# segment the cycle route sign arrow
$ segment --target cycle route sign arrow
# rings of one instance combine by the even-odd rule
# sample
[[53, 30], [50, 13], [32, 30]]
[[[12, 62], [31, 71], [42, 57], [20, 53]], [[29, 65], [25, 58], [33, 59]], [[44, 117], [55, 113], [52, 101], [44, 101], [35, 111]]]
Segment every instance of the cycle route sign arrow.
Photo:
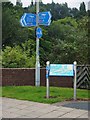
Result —
[[27, 27], [36, 26], [36, 14], [28, 13], [24, 13], [20, 20], [20, 22], [23, 27]]
[[39, 15], [39, 25], [49, 26], [51, 22], [51, 18], [52, 16], [50, 12], [50, 11], [46, 12], [40, 12]]

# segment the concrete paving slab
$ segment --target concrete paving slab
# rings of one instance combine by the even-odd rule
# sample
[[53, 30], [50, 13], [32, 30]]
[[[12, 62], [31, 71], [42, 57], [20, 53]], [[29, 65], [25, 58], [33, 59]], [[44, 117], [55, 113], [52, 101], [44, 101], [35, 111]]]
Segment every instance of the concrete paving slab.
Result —
[[37, 105], [37, 103], [29, 101], [25, 102], [20, 103], [28, 106], [33, 106]]
[[0, 106], [2, 103], [2, 101], [0, 101]]
[[48, 113], [56, 110], [59, 109], [58, 107], [54, 106], [49, 106], [51, 107], [47, 107], [39, 110], [37, 111], [41, 111], [42, 109], [42, 113]]
[[20, 115], [13, 113], [9, 113], [11, 114], [6, 114], [6, 115], [2, 117], [4, 118], [18, 118]]
[[0, 105], [0, 111], [2, 111], [2, 105]]
[[5, 108], [12, 108], [17, 106], [19, 105], [11, 104], [3, 103], [2, 105], [2, 109]]
[[31, 118], [29, 116], [25, 116], [24, 114], [24, 116], [22, 115], [17, 118]]
[[0, 109], [0, 117], [2, 115], [2, 111]]
[[83, 118], [88, 118], [88, 111], [86, 110], [75, 109], [75, 108], [64, 107], [60, 105], [58, 106], [54, 104], [55, 105], [52, 105], [40, 103], [28, 101], [20, 100], [4, 98], [3, 100], [3, 104], [2, 107], [3, 107], [2, 112], [2, 117], [5, 118], [82, 118], [83, 115]]
[[38, 118], [38, 115], [32, 114], [27, 116], [25, 117], [27, 118]]
[[16, 105], [19, 104], [33, 104], [34, 102], [24, 100], [20, 100], [8, 98], [2, 98], [2, 103], [6, 103], [9, 104], [7, 103], [11, 104], [9, 103], [13, 104], [12, 103]]
[[3, 112], [2, 113], [2, 117], [5, 118], [19, 118], [17, 117], [21, 115], [19, 115], [11, 112], [6, 111], [8, 112], [5, 111]]
[[[45, 114], [49, 113], [50, 112], [54, 111], [54, 110], [42, 109], [42, 113]], [[40, 112], [41, 112], [41, 110], [37, 110]]]
[[40, 118], [60, 118], [58, 117], [65, 114], [65, 112], [53, 111], [51, 112], [50, 112], [46, 114], [39, 117]]
[[3, 110], [5, 111], [8, 112], [6, 111], [11, 112], [16, 112], [20, 111], [20, 109], [14, 108], [10, 108]]
[[26, 116], [29, 118], [39, 118], [39, 116], [43, 113], [33, 112], [25, 115]]
[[15, 106], [15, 108], [22, 109], [24, 109], [28, 107], [28, 106], [29, 105], [19, 104]]
[[26, 108], [25, 109], [25, 110], [32, 111], [40, 110], [42, 109], [36, 106], [31, 106]]
[[37, 115], [38, 118], [43, 115], [47, 113], [43, 113], [42, 111], [35, 111], [33, 112], [32, 112], [28, 115], [26, 116], [30, 116], [29, 117], [33, 115], [35, 115], [35, 118]]
[[4, 106], [6, 105], [2, 106], [2, 111], [12, 108], [11, 106]]
[[76, 110], [78, 109], [74, 110], [62, 116], [59, 117], [62, 118], [60, 117], [65, 118], [71, 118], [69, 117], [74, 118], [79, 118], [77, 117], [81, 116], [86, 113], [86, 112], [82, 110]]
[[78, 118], [88, 118], [88, 113], [84, 113], [84, 114], [79, 116]]
[[16, 111], [15, 114], [23, 115], [27, 115], [32, 113], [32, 111], [27, 110], [23, 109], [22, 110]]
[[35, 106], [39, 108], [43, 108], [50, 107], [52, 105], [40, 103], [37, 103]]
[[58, 112], [59, 111], [61, 111], [64, 112], [62, 111], [66, 112], [70, 112], [74, 110], [75, 109], [65, 107], [59, 106]]

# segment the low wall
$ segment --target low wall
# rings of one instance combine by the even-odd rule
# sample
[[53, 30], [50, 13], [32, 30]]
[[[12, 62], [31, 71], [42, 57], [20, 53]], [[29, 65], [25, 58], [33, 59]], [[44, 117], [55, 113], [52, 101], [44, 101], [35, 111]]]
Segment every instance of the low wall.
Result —
[[[14, 86], [12, 85], [18, 86], [29, 85], [34, 86], [35, 84], [35, 69], [25, 68], [2, 68], [2, 86]], [[73, 77], [50, 77], [50, 86], [66, 87], [73, 87]], [[46, 86], [46, 73], [45, 68], [41, 68], [40, 73], [41, 73], [40, 80], [40, 85], [42, 86]]]

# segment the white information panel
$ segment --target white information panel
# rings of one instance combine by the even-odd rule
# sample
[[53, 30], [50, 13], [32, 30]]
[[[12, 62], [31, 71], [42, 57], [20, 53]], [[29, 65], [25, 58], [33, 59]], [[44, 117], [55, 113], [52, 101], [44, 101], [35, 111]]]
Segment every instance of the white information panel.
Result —
[[50, 64], [50, 71], [49, 76], [74, 76], [74, 65], [72, 64]]

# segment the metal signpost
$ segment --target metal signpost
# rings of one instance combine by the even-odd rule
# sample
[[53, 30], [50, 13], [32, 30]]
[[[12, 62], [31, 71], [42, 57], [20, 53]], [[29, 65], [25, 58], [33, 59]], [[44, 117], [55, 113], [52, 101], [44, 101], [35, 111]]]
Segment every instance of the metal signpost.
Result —
[[46, 98], [49, 98], [50, 94], [49, 83], [49, 76], [50, 66], [50, 62], [48, 60], [46, 63], [46, 89], [47, 87], [46, 94]]
[[[36, 65], [35, 78], [35, 86], [40, 86], [40, 67], [39, 54], [39, 39], [36, 35]], [[39, 0], [36, 0], [36, 29], [38, 29], [39, 25], [39, 15], [38, 17], [39, 11]]]
[[35, 0], [36, 4], [36, 14], [28, 13], [24, 13], [20, 20], [20, 24], [24, 27], [28, 27], [35, 26], [36, 28], [36, 63], [35, 78], [35, 84], [36, 86], [40, 86], [40, 67], [39, 52], [39, 38], [43, 37], [42, 36], [42, 29], [38, 26], [40, 25], [49, 26], [51, 22], [51, 14], [48, 10], [48, 12], [40, 12], [39, 14], [39, 0]]
[[76, 87], [77, 89], [76, 85], [77, 75], [77, 63], [78, 62], [74, 61], [74, 100], [76, 100]]

